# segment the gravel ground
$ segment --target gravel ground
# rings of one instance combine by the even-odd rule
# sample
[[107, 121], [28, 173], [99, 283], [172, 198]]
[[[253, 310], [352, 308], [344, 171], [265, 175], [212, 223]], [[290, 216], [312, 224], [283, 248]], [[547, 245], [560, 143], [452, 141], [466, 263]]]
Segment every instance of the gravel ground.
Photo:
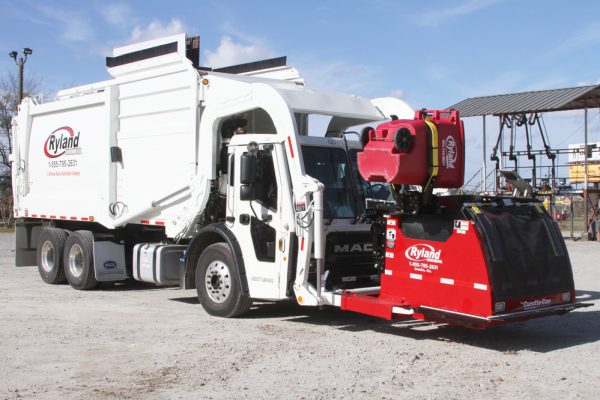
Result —
[[194, 290], [164, 289], [133, 283], [86, 292], [72, 290], [68, 285], [51, 286], [42, 282], [35, 267], [14, 268], [14, 234], [0, 232], [0, 398], [120, 399], [124, 398], [181, 399], [385, 399], [577, 399], [598, 399], [600, 384], [600, 243], [568, 242], [579, 299], [593, 302], [594, 306], [559, 317], [553, 317], [482, 331], [412, 322], [392, 323], [334, 309], [321, 310], [302, 308], [289, 303], [267, 303], [259, 305], [244, 319], [222, 319], [208, 316], [197, 302]]

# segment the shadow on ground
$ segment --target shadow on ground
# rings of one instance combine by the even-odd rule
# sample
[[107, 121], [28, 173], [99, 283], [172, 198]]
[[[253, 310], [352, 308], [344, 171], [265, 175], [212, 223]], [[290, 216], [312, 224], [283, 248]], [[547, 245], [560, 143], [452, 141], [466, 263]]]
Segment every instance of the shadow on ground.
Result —
[[[438, 324], [414, 320], [398, 320], [392, 322], [364, 315], [341, 310], [333, 307], [315, 308], [303, 307], [290, 302], [257, 302], [248, 313], [240, 318], [247, 319], [280, 319], [291, 323], [334, 326], [338, 329], [365, 334], [369, 331], [412, 338], [416, 340], [433, 340], [445, 342], [454, 342], [501, 352], [511, 353], [525, 350], [544, 353], [575, 346], [600, 340], [600, 311], [592, 309], [577, 310], [563, 316], [553, 316], [491, 328], [486, 330], [478, 330], [461, 327]], [[600, 292], [581, 290], [577, 292], [578, 301], [588, 301], [600, 299]], [[194, 305], [198, 305], [197, 297], [179, 297], [170, 300]]]
[[[257, 302], [242, 319], [280, 319], [292, 323], [333, 326], [341, 330], [356, 332], [375, 332], [412, 338], [416, 340], [434, 340], [446, 342], [455, 342], [502, 352], [515, 352], [526, 350], [543, 353], [600, 340], [600, 311], [593, 309], [584, 309], [575, 311], [563, 316], [553, 316], [482, 330], [478, 330], [413, 320], [398, 320], [392, 322], [364, 315], [341, 310], [333, 307], [325, 307], [321, 309], [310, 307], [303, 307], [288, 301], [281, 302]], [[99, 291], [160, 290], [164, 289], [151, 284], [129, 280], [120, 284], [101, 285]], [[576, 293], [578, 302], [593, 302], [600, 299], [600, 292], [579, 289]], [[194, 295], [170, 298], [169, 300], [191, 305], [199, 305], [198, 298]], [[175, 286], [170, 289], [178, 293]]]
[[576, 297], [577, 301], [582, 302], [587, 302], [600, 299], [600, 292], [587, 290], [576, 290]]
[[154, 284], [150, 283], [141, 282], [131, 279], [126, 279], [128, 280], [117, 282], [109, 282], [103, 283], [102, 281], [96, 290], [111, 292], [112, 291], [120, 291], [157, 290], [174, 289], [178, 289], [178, 286], [158, 286]]
[[197, 296], [193, 296], [195, 297], [184, 297], [172, 298], [168, 300], [175, 301], [187, 304], [192, 304], [199, 305], [199, 301]]

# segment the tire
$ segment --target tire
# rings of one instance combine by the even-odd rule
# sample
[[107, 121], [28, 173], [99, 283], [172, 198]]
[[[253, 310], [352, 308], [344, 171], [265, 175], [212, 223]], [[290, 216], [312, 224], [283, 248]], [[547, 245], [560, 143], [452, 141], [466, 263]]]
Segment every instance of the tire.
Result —
[[198, 260], [196, 268], [196, 286], [199, 302], [207, 313], [214, 316], [227, 317], [237, 317], [247, 312], [252, 304], [252, 300], [247, 296], [243, 295], [240, 285], [240, 280], [236, 265], [231, 251], [228, 245], [224, 243], [217, 243], [207, 247]]
[[93, 255], [93, 232], [80, 230], [71, 234], [66, 241], [63, 259], [65, 275], [69, 283], [74, 289], [81, 290], [87, 290], [95, 288], [98, 284], [95, 278]]
[[36, 257], [39, 274], [44, 282], [50, 284], [55, 284], [64, 283], [66, 280], [63, 265], [63, 254], [65, 245], [68, 235], [64, 230], [56, 228], [43, 228], [40, 233], [37, 249]]

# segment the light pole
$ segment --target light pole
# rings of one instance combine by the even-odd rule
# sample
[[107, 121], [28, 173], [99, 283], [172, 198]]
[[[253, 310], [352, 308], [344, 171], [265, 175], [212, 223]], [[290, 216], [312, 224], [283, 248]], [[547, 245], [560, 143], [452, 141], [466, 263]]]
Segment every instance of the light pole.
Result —
[[16, 50], [9, 53], [9, 56], [14, 59], [15, 62], [19, 68], [19, 83], [18, 96], [17, 109], [23, 98], [23, 79], [24, 65], [26, 61], [28, 56], [32, 54], [32, 49], [25, 47], [27, 48], [23, 48], [23, 53], [24, 57], [20, 57], [17, 59], [18, 54]]

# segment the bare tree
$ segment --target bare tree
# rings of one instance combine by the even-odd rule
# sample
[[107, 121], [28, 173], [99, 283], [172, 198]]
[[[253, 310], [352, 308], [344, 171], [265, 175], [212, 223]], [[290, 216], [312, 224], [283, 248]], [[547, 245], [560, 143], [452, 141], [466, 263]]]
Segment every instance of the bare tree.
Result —
[[[18, 77], [14, 74], [5, 74], [0, 79], [0, 223], [7, 225], [12, 223], [12, 187], [11, 176], [12, 166], [10, 160], [10, 155], [12, 152], [12, 138], [11, 134], [12, 118], [16, 115], [18, 98]], [[24, 96], [26, 97], [38, 92], [41, 85], [39, 80], [32, 78], [25, 80], [24, 87]]]

